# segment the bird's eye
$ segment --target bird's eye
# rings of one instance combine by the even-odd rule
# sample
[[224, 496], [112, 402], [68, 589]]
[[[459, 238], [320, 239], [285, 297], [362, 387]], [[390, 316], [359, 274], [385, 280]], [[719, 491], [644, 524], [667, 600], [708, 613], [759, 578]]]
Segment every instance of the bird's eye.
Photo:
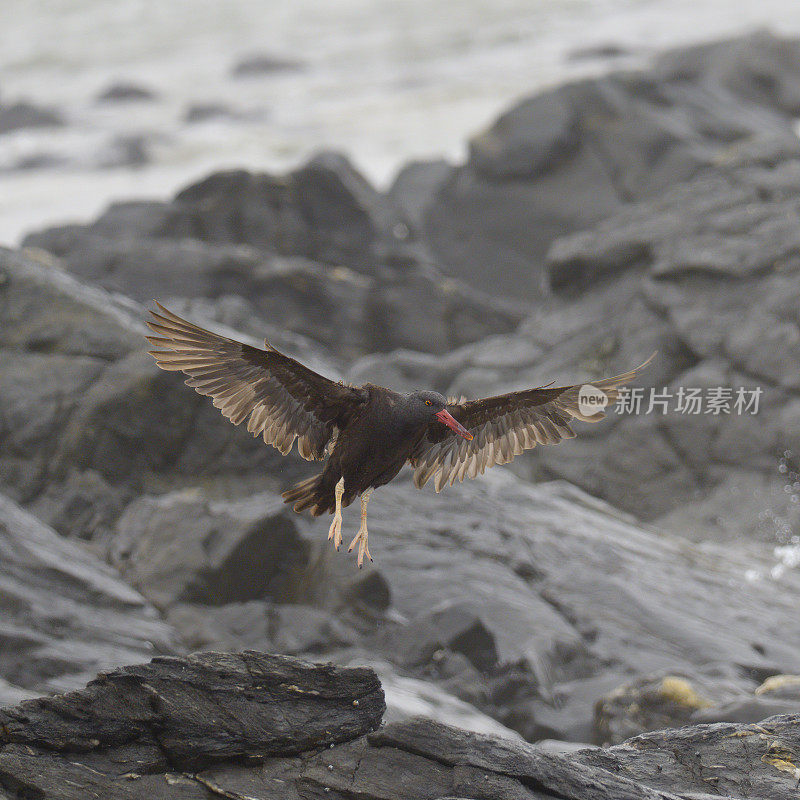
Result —
[[426, 400], [425, 403], [428, 407], [429, 406], [431, 405], [431, 401], [430, 400]]

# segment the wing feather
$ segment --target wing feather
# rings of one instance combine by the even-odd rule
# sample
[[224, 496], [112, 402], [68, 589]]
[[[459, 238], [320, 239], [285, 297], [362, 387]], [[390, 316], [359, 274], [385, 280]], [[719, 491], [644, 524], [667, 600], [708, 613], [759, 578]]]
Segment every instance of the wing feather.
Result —
[[147, 324], [156, 335], [147, 337], [149, 342], [159, 349], [150, 352], [160, 367], [168, 371], [182, 371], [188, 376], [185, 383], [202, 395], [210, 397], [214, 406], [236, 425], [247, 422], [247, 431], [287, 454], [297, 439], [298, 453], [306, 460], [324, 459], [337, 434], [360, 409], [366, 400], [366, 394], [362, 389], [329, 380], [269, 345], [263, 350], [214, 333], [184, 320], [157, 302], [158, 312], [151, 310]]
[[[576, 435], [569, 424], [574, 419], [586, 422], [598, 422], [606, 416], [604, 411], [581, 410], [580, 392], [585, 383], [560, 387], [543, 387], [472, 401], [448, 402], [447, 410], [474, 436], [469, 442], [438, 423], [432, 423], [413, 451], [409, 460], [415, 469], [414, 484], [421, 489], [432, 477], [437, 493], [446, 485], [482, 474], [488, 467], [509, 462], [524, 451], [540, 444], [554, 444]], [[616, 403], [621, 388], [633, 380], [652, 360], [654, 355], [635, 369], [617, 376], [591, 382], [591, 386], [602, 391], [606, 397], [606, 408]]]

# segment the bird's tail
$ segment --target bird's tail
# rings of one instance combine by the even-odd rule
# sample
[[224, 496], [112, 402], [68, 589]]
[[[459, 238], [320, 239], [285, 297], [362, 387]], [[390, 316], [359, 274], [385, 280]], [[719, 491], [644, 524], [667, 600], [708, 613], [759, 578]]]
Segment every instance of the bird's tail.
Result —
[[293, 503], [293, 510], [298, 513], [310, 508], [312, 516], [319, 516], [334, 509], [333, 494], [332, 487], [327, 486], [328, 482], [323, 473], [299, 482], [282, 493], [284, 503]]

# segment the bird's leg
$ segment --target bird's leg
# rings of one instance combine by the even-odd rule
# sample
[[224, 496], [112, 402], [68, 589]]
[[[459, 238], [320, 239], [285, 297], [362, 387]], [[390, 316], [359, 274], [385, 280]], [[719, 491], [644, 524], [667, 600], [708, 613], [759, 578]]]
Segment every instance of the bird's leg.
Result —
[[370, 554], [368, 547], [367, 512], [368, 503], [373, 489], [371, 488], [363, 493], [361, 497], [361, 518], [359, 531], [347, 550], [350, 553], [357, 542], [359, 546], [357, 560], [358, 567], [361, 568], [363, 563], [364, 555], [371, 561], [373, 560]]
[[335, 507], [334, 518], [329, 529], [328, 540], [333, 540], [334, 547], [338, 551], [342, 541], [341, 529], [342, 523], [341, 503], [344, 490], [344, 479], [342, 476], [335, 487]]

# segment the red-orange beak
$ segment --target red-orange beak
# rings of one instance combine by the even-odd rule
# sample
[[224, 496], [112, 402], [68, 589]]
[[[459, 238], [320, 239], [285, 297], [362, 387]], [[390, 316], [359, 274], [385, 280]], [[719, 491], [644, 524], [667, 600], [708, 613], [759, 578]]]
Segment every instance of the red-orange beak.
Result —
[[473, 435], [462, 425], [445, 409], [435, 413], [435, 417], [441, 422], [446, 425], [458, 434], [467, 440], [473, 440]]

